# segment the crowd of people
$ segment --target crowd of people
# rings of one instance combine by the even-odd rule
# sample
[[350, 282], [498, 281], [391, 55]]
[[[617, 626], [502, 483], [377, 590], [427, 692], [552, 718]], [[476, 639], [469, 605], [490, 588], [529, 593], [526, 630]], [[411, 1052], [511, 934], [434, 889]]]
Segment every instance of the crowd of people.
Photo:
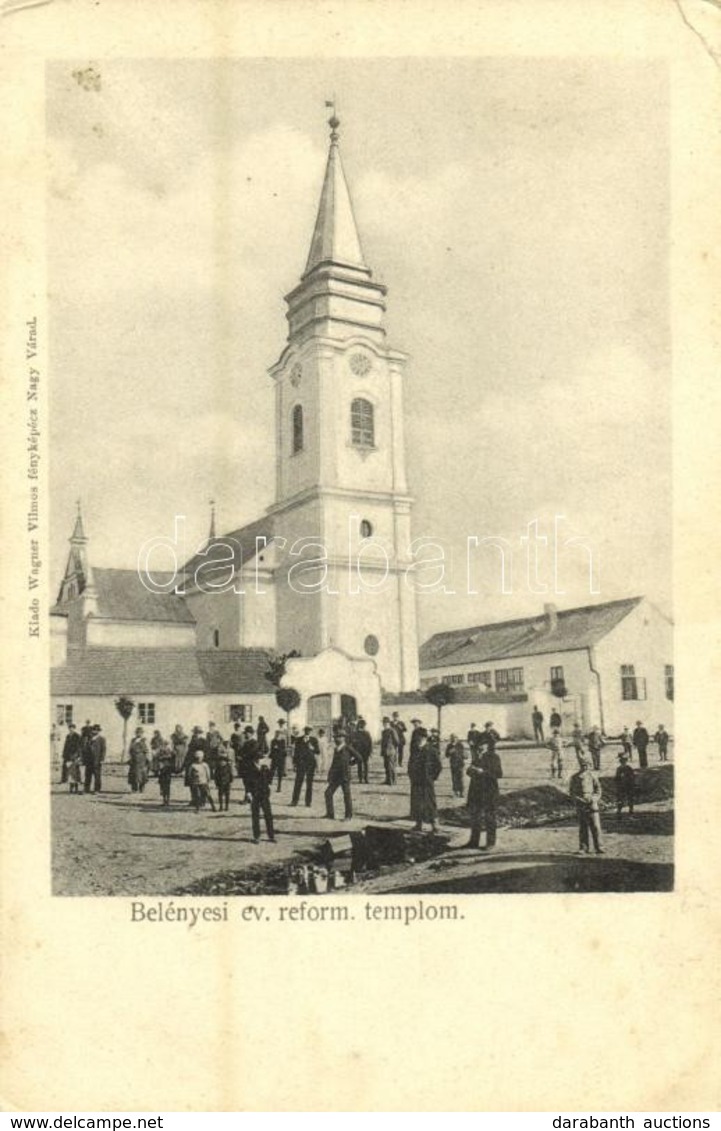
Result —
[[[127, 781], [132, 792], [143, 793], [151, 778], [156, 778], [163, 806], [170, 807], [173, 782], [178, 780], [189, 790], [189, 805], [195, 810], [228, 811], [234, 782], [242, 788], [241, 804], [250, 806], [253, 841], [259, 843], [262, 818], [269, 841], [277, 839], [271, 799], [282, 792], [286, 779], [292, 777], [289, 805], [312, 807], [317, 776], [325, 779], [324, 800], [326, 818], [335, 819], [335, 795], [342, 793], [344, 821], [353, 817], [352, 781], [367, 786], [374, 745], [364, 719], [339, 719], [328, 728], [288, 726], [286, 719], [278, 719], [274, 732], [261, 715], [255, 727], [237, 721], [226, 739], [213, 721], [187, 734], [179, 723], [167, 738], [157, 728], [149, 739], [143, 726], [136, 727], [127, 751]], [[482, 730], [472, 723], [464, 741], [453, 732], [442, 751], [440, 731], [413, 718], [408, 727], [396, 712], [383, 718], [379, 746], [385, 786], [393, 790], [403, 765], [410, 785], [410, 816], [416, 831], [439, 828], [436, 784], [447, 762], [453, 796], [466, 801], [470, 827], [469, 847], [488, 850], [496, 845], [499, 781], [504, 776], [497, 748], [501, 738], [491, 721]], [[533, 719], [535, 738], [550, 751], [550, 776], [560, 782], [566, 771], [566, 752], [572, 747], [578, 767], [568, 780], [568, 792], [577, 804], [579, 819], [579, 851], [603, 851], [600, 840], [601, 753], [608, 741], [597, 726], [585, 732], [578, 722], [565, 737], [559, 712], [550, 715], [551, 737], [543, 743], [543, 714], [534, 706]], [[107, 745], [100, 726], [87, 721], [80, 731], [70, 723], [63, 750], [61, 780], [74, 793], [100, 792]], [[617, 811], [620, 817], [624, 806], [633, 814], [636, 787], [632, 759], [635, 750], [640, 768], [648, 766], [648, 746], [655, 741], [661, 762], [668, 759], [669, 735], [661, 724], [652, 739], [640, 721], [632, 734], [624, 727], [616, 774]]]

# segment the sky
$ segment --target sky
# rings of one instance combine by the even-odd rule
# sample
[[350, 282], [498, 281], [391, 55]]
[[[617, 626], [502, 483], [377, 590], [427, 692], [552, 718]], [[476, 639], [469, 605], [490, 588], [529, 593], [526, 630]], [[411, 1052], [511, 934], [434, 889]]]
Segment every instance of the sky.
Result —
[[[273, 384], [267, 373], [287, 341], [284, 297], [296, 284], [305, 265], [328, 151], [325, 100], [335, 96], [341, 123], [341, 149], [367, 264], [388, 288], [388, 341], [411, 356], [405, 387], [406, 450], [415, 536], [436, 539], [447, 555], [446, 592], [418, 597], [420, 640], [435, 631], [540, 612], [546, 600], [564, 607], [643, 594], [671, 613], [671, 445], [668, 280], [669, 171], [667, 74], [664, 65], [599, 59], [330, 59], [61, 61], [47, 72], [48, 239], [51, 381], [51, 547], [53, 586], [60, 582], [79, 496], [94, 565], [132, 568], [146, 539], [172, 533], [175, 514], [187, 516], [188, 557], [207, 536], [210, 498], [216, 499], [219, 531], [256, 519], [274, 499]], [[503, 594], [494, 550], [480, 551], [468, 586], [467, 538], [502, 537], [513, 550], [514, 575]], [[536, 578], [528, 578], [524, 537], [533, 522], [542, 542]], [[560, 544], [577, 535], [593, 550], [593, 586], [584, 549]], [[553, 573], [553, 523], [559, 530], [558, 569]], [[93, 81], [77, 80], [90, 65]]]

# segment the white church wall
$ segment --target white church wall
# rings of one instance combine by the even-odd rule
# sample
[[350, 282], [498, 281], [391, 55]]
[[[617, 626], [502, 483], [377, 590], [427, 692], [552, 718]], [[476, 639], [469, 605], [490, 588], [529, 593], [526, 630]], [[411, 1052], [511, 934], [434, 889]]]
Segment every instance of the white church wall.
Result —
[[275, 648], [277, 639], [276, 626], [277, 609], [275, 580], [271, 575], [251, 574], [243, 575], [242, 582], [245, 594], [242, 598], [241, 647], [260, 647]]
[[[189, 592], [185, 599], [196, 622], [195, 633], [198, 648], [208, 650], [218, 646], [221, 650], [231, 650], [240, 648], [242, 637], [243, 604], [244, 598], [232, 588], [221, 591], [206, 591]], [[217, 631], [219, 644], [215, 645]]]
[[87, 621], [87, 646], [92, 647], [128, 647], [141, 648], [168, 647], [191, 648], [195, 646], [195, 626], [191, 624], [164, 622], [107, 621], [91, 617]]

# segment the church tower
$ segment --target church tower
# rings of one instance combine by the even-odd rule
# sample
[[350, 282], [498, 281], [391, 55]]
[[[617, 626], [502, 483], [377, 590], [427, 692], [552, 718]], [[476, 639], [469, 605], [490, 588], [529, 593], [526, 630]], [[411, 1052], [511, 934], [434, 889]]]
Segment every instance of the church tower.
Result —
[[403, 427], [403, 391], [406, 355], [387, 346], [384, 323], [386, 287], [374, 280], [362, 249], [339, 149], [339, 121], [333, 112], [327, 163], [308, 259], [300, 283], [286, 297], [289, 330], [287, 347], [270, 373], [276, 385], [276, 501], [270, 509], [278, 558], [275, 583], [278, 649], [298, 648], [305, 657], [333, 646], [353, 657], [374, 658], [384, 689], [393, 692], [419, 687], [415, 594], [405, 575], [411, 563], [411, 504], [406, 481]]

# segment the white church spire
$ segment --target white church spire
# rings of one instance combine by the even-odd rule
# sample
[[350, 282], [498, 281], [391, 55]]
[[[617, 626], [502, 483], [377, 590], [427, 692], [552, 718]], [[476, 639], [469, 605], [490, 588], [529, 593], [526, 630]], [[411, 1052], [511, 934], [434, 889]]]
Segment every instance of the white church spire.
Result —
[[339, 143], [339, 121], [334, 109], [328, 123], [331, 129], [329, 152], [317, 216], [304, 276], [321, 264], [334, 264], [355, 267], [367, 270], [358, 233], [349, 191], [342, 164]]

